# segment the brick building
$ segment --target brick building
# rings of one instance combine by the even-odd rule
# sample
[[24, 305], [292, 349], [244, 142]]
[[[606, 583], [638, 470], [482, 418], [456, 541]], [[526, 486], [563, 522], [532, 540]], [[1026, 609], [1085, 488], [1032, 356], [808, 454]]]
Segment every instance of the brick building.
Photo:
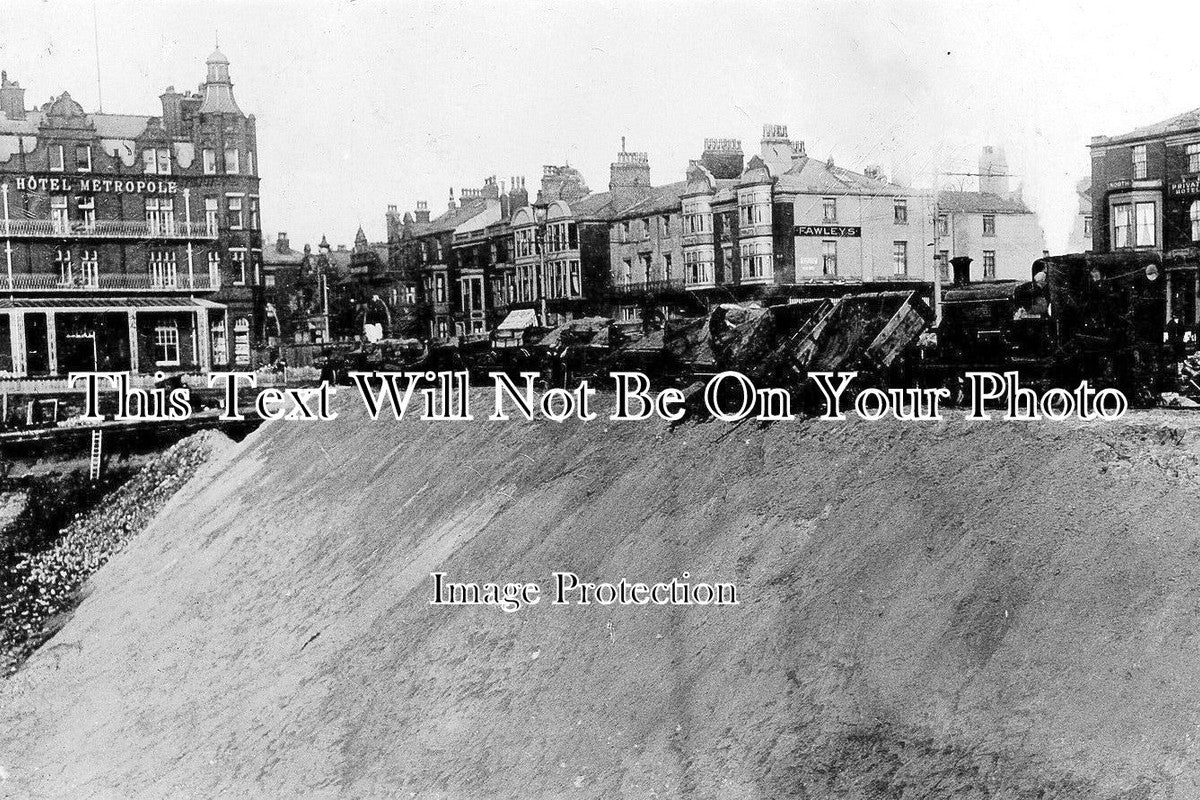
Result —
[[1090, 146], [1091, 156], [1092, 244], [1095, 252], [1116, 252], [1128, 250], [1154, 250], [1163, 254], [1170, 308], [1192, 321], [1200, 321], [1200, 218], [1200, 108], [1117, 136], [1093, 136]]
[[0, 279], [0, 371], [16, 376], [51, 376], [79, 370], [204, 371], [215, 365], [251, 366], [253, 344], [264, 332], [260, 287], [261, 243], [255, 119], [242, 113], [234, 98], [228, 60], [218, 51], [207, 60], [207, 78], [196, 93], [167, 90], [160, 96], [162, 116], [89, 114], [66, 92], [37, 109], [26, 109], [22, 87], [0, 74], [0, 180], [3, 196], [4, 267]]

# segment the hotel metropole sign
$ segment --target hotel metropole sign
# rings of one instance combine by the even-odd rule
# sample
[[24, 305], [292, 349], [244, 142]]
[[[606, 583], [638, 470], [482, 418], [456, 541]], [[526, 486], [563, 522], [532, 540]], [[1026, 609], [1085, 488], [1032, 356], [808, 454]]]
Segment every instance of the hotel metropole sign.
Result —
[[852, 237], [857, 238], [861, 237], [861, 227], [855, 226], [820, 225], [800, 225], [795, 227], [795, 236], [825, 237], [830, 238], [839, 237]]
[[177, 194], [177, 182], [139, 178], [135, 179], [57, 176], [37, 176], [32, 174], [27, 176], [19, 176], [14, 179], [16, 190], [38, 191], [58, 193], [117, 193], [140, 194]]

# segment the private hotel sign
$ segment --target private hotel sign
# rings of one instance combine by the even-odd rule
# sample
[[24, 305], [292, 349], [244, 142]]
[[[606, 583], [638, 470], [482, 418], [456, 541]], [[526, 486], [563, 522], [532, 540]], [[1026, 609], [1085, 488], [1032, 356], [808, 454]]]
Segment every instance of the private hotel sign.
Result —
[[1183, 196], [1200, 195], [1200, 175], [1189, 175], [1169, 182], [1168, 186], [1169, 194], [1173, 196]]
[[160, 194], [177, 194], [177, 181], [169, 181], [138, 179], [121, 179], [90, 177], [43, 176], [28, 175], [14, 178], [16, 190], [37, 191], [59, 193], [101, 193]]
[[800, 225], [795, 227], [795, 235], [800, 236], [834, 238], [852, 237], [857, 238], [861, 237], [861, 227], [855, 226], [821, 225]]

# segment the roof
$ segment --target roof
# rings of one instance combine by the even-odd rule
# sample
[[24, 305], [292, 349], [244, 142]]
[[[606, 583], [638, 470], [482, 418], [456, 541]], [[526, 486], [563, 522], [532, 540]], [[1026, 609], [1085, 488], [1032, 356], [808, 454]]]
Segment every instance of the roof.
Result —
[[502, 217], [502, 209], [499, 199], [488, 201], [486, 207], [476, 214], [470, 217], [454, 229], [456, 233], [467, 233], [482, 230], [491, 225], [501, 221]]
[[531, 327], [536, 327], [538, 324], [537, 313], [532, 309], [519, 309], [510, 312], [501, 323], [497, 327], [497, 331], [516, 330], [524, 330]]
[[954, 191], [941, 191], [937, 197], [938, 211], [956, 213], [976, 213], [1031, 214], [1032, 212], [1020, 199], [1013, 197], [1004, 197], [993, 193]]
[[684, 181], [651, 188], [652, 193], [625, 209], [622, 215], [635, 216], [657, 213], [674, 209], [679, 207], [681, 202], [681, 195], [685, 193], [689, 185], [687, 181]]
[[486, 210], [487, 201], [483, 199], [472, 199], [461, 203], [453, 209], [449, 209], [431, 221], [425, 229], [419, 232], [423, 235], [434, 233], [451, 232], [455, 230], [460, 226]]
[[[113, 114], [87, 114], [86, 118], [93, 127], [100, 138], [113, 139], [136, 139], [145, 131], [151, 117], [139, 115]], [[0, 113], [0, 133], [14, 135], [37, 135], [46, 115], [40, 110], [26, 111], [25, 118], [20, 120], [9, 119]]]
[[263, 250], [263, 262], [264, 266], [273, 265], [298, 265], [304, 262], [305, 255], [303, 251], [289, 249], [285, 252], [281, 252], [275, 247], [265, 247]]
[[788, 171], [779, 176], [775, 186], [777, 192], [792, 192], [805, 194], [901, 196], [913, 194], [911, 188], [874, 178], [814, 158], [805, 157], [797, 159]]
[[1111, 137], [1098, 137], [1099, 141], [1094, 141], [1095, 144], [1109, 144], [1148, 138], [1153, 138], [1181, 131], [1200, 128], [1200, 108], [1196, 108], [1162, 121]]

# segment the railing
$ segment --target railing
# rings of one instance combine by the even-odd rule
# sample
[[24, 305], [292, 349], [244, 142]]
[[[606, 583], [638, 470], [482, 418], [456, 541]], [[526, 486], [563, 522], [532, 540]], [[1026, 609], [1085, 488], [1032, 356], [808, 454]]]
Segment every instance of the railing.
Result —
[[6, 222], [0, 221], [0, 237], [15, 238], [178, 239], [217, 239], [217, 232], [204, 222], [177, 221], [155, 222], [140, 220], [102, 220], [89, 223], [84, 221], [61, 221], [50, 219], [12, 219]]
[[685, 288], [685, 280], [681, 277], [662, 280], [640, 282], [614, 285], [611, 289], [611, 294], [618, 297], [651, 294], [681, 290]]
[[69, 275], [65, 277], [50, 274], [12, 275], [11, 285], [7, 275], [0, 274], [0, 292], [49, 292], [140, 291], [214, 291], [220, 288], [220, 283], [206, 270], [190, 278], [186, 273], [177, 275], [125, 274], [114, 275], [100, 274], [92, 281], [91, 276]]

